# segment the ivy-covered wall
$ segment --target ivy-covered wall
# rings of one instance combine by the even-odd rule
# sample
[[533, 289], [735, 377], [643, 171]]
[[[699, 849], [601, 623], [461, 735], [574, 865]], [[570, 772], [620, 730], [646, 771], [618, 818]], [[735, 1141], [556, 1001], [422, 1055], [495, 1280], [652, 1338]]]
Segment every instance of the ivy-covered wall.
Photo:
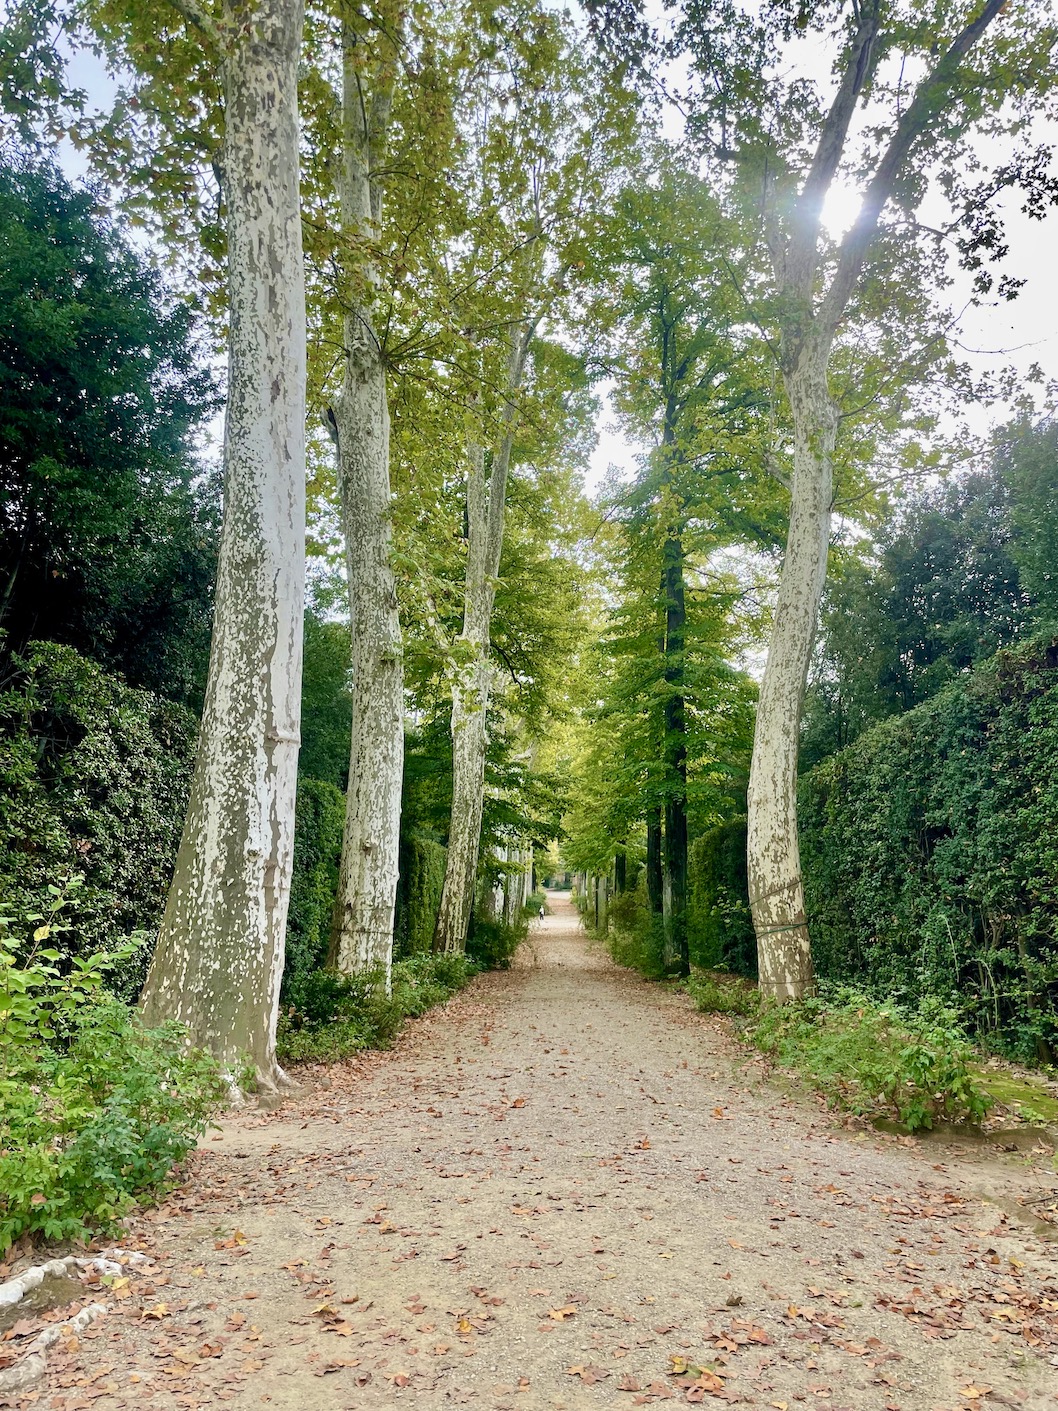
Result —
[[[956, 999], [980, 1037], [1025, 1060], [1048, 1060], [1058, 1049], [1058, 639], [1045, 638], [1001, 653], [911, 711], [883, 722], [801, 778], [799, 807], [802, 864], [817, 973], [823, 978], [854, 981], [882, 994], [914, 1001], [925, 995]], [[719, 886], [745, 894], [745, 872], [737, 879], [738, 824], [731, 824], [726, 840], [709, 835], [696, 844], [698, 905], [710, 954], [737, 955], [745, 934], [740, 910], [725, 916]]]

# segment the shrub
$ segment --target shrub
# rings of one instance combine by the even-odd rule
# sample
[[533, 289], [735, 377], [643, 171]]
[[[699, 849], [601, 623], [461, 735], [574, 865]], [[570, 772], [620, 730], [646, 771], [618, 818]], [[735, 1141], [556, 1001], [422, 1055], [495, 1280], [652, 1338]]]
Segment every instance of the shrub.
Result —
[[422, 953], [395, 963], [392, 970], [392, 994], [388, 997], [381, 993], [376, 975], [347, 977], [328, 970], [311, 972], [297, 979], [280, 1013], [277, 1045], [280, 1058], [285, 1061], [334, 1061], [365, 1049], [390, 1047], [406, 1018], [419, 1016], [466, 985], [479, 968], [466, 955]]
[[744, 1016], [755, 1016], [759, 1012], [760, 1000], [757, 989], [741, 977], [717, 972], [699, 971], [693, 973], [684, 984], [700, 1012]]
[[299, 776], [297, 797], [293, 868], [286, 943], [286, 959], [282, 987], [284, 1002], [301, 978], [326, 964], [337, 886], [344, 823], [345, 797], [337, 787], [326, 782]]
[[163, 1188], [172, 1166], [188, 1154], [226, 1093], [215, 1064], [203, 1055], [188, 1051], [179, 1025], [143, 1030], [126, 1006], [103, 990], [104, 976], [122, 959], [122, 952], [80, 955], [65, 963], [60, 949], [48, 944], [66, 928], [64, 917], [73, 889], [51, 886], [45, 912], [18, 913], [9, 908], [0, 917], [0, 1254], [23, 1234], [40, 1232], [50, 1239], [81, 1238], [108, 1228], [142, 1198]]
[[547, 897], [543, 891], [537, 890], [530, 894], [526, 899], [524, 905], [525, 915], [530, 918], [538, 916], [542, 907], [546, 914], [548, 910]]
[[395, 955], [404, 956], [430, 951], [443, 887], [447, 853], [444, 846], [434, 840], [413, 833], [400, 839], [399, 873], [394, 932]]
[[704, 967], [725, 969], [752, 978], [756, 977], [756, 945], [749, 905], [746, 863], [746, 820], [736, 817], [693, 840], [689, 852], [688, 930], [692, 964]]
[[528, 934], [528, 924], [524, 915], [512, 924], [499, 919], [493, 919], [475, 915], [472, 919], [468, 936], [466, 951], [468, 958], [481, 969], [509, 969], [518, 947]]
[[974, 1053], [959, 1025], [956, 1013], [933, 1000], [925, 1000], [915, 1012], [880, 1003], [860, 992], [842, 988], [826, 998], [813, 998], [797, 1004], [764, 1006], [748, 1034], [753, 1044], [776, 1061], [803, 1074], [833, 1105], [862, 1115], [893, 1115], [912, 1131], [932, 1127], [938, 1119], [980, 1121], [993, 1101], [973, 1077], [970, 1066]]
[[[26, 904], [44, 895], [53, 878], [79, 873], [84, 879], [78, 895], [78, 923], [62, 944], [78, 954], [98, 953], [133, 931], [153, 931], [161, 915], [184, 815], [197, 726], [188, 710], [123, 683], [68, 647], [35, 642], [24, 657], [9, 657], [11, 669], [0, 697], [0, 893]], [[125, 999], [136, 996], [150, 955], [146, 943], [127, 953], [111, 983]]]

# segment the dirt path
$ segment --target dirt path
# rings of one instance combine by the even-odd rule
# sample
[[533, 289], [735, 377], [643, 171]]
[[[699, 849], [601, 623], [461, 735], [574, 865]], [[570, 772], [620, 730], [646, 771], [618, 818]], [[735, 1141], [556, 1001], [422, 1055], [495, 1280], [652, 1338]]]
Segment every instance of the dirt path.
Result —
[[189, 1183], [134, 1234], [157, 1254], [156, 1273], [116, 1289], [116, 1310], [56, 1362], [37, 1398], [42, 1407], [214, 1406], [373, 1410], [394, 1404], [532, 1411], [726, 1400], [765, 1407], [841, 1407], [884, 1411], [1002, 1405], [1058, 1409], [1058, 1248], [969, 1194], [965, 1177], [895, 1142], [848, 1133], [738, 1069], [722, 1028], [690, 1011], [686, 1002], [617, 968], [585, 942], [567, 902], [556, 899], [514, 972], [489, 976], [414, 1027], [394, 1051], [338, 1069], [294, 1109], [232, 1119], [196, 1158]]

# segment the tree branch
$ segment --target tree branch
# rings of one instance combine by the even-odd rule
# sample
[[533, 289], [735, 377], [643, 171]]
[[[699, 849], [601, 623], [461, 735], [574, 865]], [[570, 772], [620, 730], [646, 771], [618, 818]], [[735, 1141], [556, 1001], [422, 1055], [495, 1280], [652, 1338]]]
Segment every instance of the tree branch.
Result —
[[866, 192], [859, 216], [840, 246], [837, 268], [818, 314], [818, 333], [825, 341], [833, 337], [860, 275], [868, 249], [876, 233], [881, 213], [893, 191], [897, 179], [915, 141], [927, 130], [943, 109], [943, 102], [957, 77], [959, 66], [990, 24], [1005, 8], [1007, 0], [987, 0], [979, 14], [962, 31], [917, 88], [913, 100], [900, 118]]
[[219, 51], [223, 48], [223, 36], [221, 28], [214, 17], [195, 0], [169, 0], [170, 4], [190, 25], [196, 29]]
[[851, 52], [835, 97], [824, 121], [812, 163], [792, 212], [790, 237], [785, 254], [785, 268], [776, 272], [784, 286], [808, 297], [816, 265], [819, 231], [824, 201], [840, 164], [856, 104], [869, 76], [873, 47], [880, 25], [880, 0], [868, 0], [859, 15]]

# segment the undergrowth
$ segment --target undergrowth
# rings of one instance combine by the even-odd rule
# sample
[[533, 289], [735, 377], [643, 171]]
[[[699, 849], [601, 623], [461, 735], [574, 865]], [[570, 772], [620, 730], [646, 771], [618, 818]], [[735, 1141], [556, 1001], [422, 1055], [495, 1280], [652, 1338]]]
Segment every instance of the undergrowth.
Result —
[[331, 971], [312, 971], [295, 986], [280, 1016], [276, 1047], [281, 1060], [289, 1062], [306, 1061], [331, 1062], [369, 1048], [386, 1048], [392, 1044], [406, 1017], [417, 1017], [463, 988], [481, 967], [467, 955], [422, 953], [393, 964], [391, 996], [381, 993], [375, 976], [346, 977]]
[[0, 911], [0, 1254], [24, 1234], [40, 1234], [49, 1239], [82, 1239], [109, 1228], [130, 1209], [164, 1189], [172, 1167], [189, 1153], [226, 1096], [216, 1065], [204, 1055], [187, 1049], [183, 1030], [175, 1024], [145, 1030], [127, 1006], [106, 992], [104, 981], [122, 965], [139, 938], [108, 952], [66, 957], [54, 941], [71, 928], [66, 918], [79, 881], [75, 878], [63, 888], [49, 886], [47, 903], [37, 909]]
[[701, 1011], [736, 1016], [741, 1038], [776, 1063], [799, 1074], [834, 1107], [868, 1117], [893, 1117], [912, 1132], [933, 1127], [937, 1121], [981, 1121], [995, 1102], [973, 1071], [976, 1054], [961, 1028], [957, 1012], [930, 997], [913, 1010], [881, 1001], [847, 987], [826, 988], [823, 994], [794, 1004], [778, 1005], [762, 1001], [756, 988], [738, 977], [706, 971], [692, 976], [686, 986]]

